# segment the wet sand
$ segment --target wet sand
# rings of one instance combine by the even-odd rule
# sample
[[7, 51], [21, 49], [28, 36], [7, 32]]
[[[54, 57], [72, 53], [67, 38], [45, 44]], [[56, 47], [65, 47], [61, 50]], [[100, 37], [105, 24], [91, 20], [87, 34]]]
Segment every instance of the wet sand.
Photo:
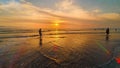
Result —
[[[9, 51], [5, 54], [0, 56], [1, 57], [0, 61], [2, 61], [0, 65], [1, 68], [111, 68], [119, 68], [120, 66], [120, 65], [116, 63], [115, 59], [113, 57], [116, 57], [117, 55], [119, 53], [115, 52], [117, 54], [114, 56], [113, 56], [113, 52], [116, 50], [112, 50], [115, 48], [118, 48], [120, 44], [120, 42], [119, 35], [112, 35], [108, 38], [110, 39], [106, 39], [106, 35], [93, 35], [87, 34], [89, 35], [71, 34], [72, 35], [68, 34], [70, 35], [54, 35], [44, 36], [43, 39], [43, 44], [44, 45], [40, 46], [40, 39], [39, 37], [28, 39], [21, 43], [16, 45], [16, 46], [11, 47]], [[120, 51], [118, 51], [119, 52], [120, 54]]]
[[[119, 42], [120, 40], [114, 36], [110, 36], [110, 39], [106, 38], [106, 35], [72, 35], [66, 36], [64, 35], [60, 36], [62, 35], [58, 36], [50, 37], [48, 38], [47, 36], [47, 39], [44, 39], [45, 41], [43, 46], [40, 46], [40, 54], [41, 54], [39, 58], [34, 60], [28, 65], [27, 66], [31, 68], [119, 68], [120, 66], [116, 61], [115, 58], [115, 54], [114, 56], [113, 54], [114, 48], [118, 48], [119, 51], [118, 45], [120, 44]], [[119, 52], [114, 52], [114, 55], [115, 53], [117, 54], [120, 52], [118, 51]], [[51, 42], [47, 42], [46, 44], [46, 40]], [[42, 57], [43, 55], [43, 59]]]

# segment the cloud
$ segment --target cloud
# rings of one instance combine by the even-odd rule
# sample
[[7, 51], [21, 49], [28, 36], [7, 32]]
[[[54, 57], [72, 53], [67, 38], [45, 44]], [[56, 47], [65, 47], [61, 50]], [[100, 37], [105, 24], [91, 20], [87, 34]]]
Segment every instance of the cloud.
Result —
[[87, 11], [85, 11], [74, 5], [72, 0], [62, 0], [61, 2], [57, 3], [56, 4], [56, 10], [48, 8], [45, 8], [37, 7], [33, 5], [31, 4], [33, 3], [27, 2], [24, 0], [19, 1], [21, 2], [17, 2], [13, 0], [5, 4], [2, 4], [0, 7], [0, 11], [1, 9], [0, 15], [5, 18], [6, 15], [8, 19], [8, 17], [10, 17], [11, 20], [14, 20], [12, 19], [11, 18], [13, 18], [15, 17], [15, 19], [19, 17], [19, 19], [23, 20], [25, 19], [36, 20], [40, 19], [43, 20], [44, 18], [44, 20], [48, 19], [46, 20], [50, 19], [48, 20], [53, 19], [63, 19], [63, 18], [67, 20], [68, 19], [76, 19], [74, 18], [79, 19], [88, 19], [86, 18], [90, 19], [87, 17], [93, 18], [91, 17], [90, 16]]
[[120, 22], [120, 14], [116, 13], [106, 13], [104, 14], [100, 14], [99, 17], [103, 19], [112, 20], [117, 21], [115, 20], [119, 20]]
[[3, 17], [7, 16], [10, 17], [8, 16], [12, 17], [16, 17], [30, 19], [43, 19], [49, 17], [49, 15], [46, 15], [48, 14], [44, 12], [39, 10], [38, 12], [38, 10], [39, 8], [34, 6], [30, 3], [28, 2], [22, 1], [22, 3], [14, 1], [10, 1], [10, 2], [6, 4], [2, 4], [0, 7], [1, 13], [0, 11], [0, 15], [4, 16]]
[[49, 24], [53, 23], [50, 21], [55, 20], [62, 20], [64, 21], [63, 24], [66, 23], [70, 24], [77, 23], [77, 25], [80, 24], [88, 25], [90, 24], [94, 25], [95, 23], [95, 25], [99, 23], [100, 22], [104, 22], [105, 24], [105, 22], [110, 20], [111, 21], [120, 21], [119, 18], [120, 20], [120, 14], [116, 13], [101, 13], [102, 10], [96, 9], [92, 11], [89, 11], [85, 10], [80, 6], [76, 5], [75, 0], [60, 0], [60, 1], [55, 3], [55, 7], [57, 8], [53, 9], [51, 8], [39, 7], [32, 4], [32, 3], [25, 0], [21, 0], [17, 2], [15, 0], [11, 0], [7, 3], [4, 3], [0, 4], [0, 22], [11, 22], [12, 24], [13, 20], [15, 22], [25, 23], [26, 22], [33, 23], [31, 22], [38, 23], [42, 23]]
[[94, 9], [93, 12], [96, 13], [100, 13], [102, 11], [99, 9]]
[[85, 10], [79, 6], [79, 8], [74, 2], [74, 0], [62, 0], [62, 1], [56, 4], [56, 8], [58, 8], [58, 12], [56, 11], [58, 13], [64, 16], [72, 17], [76, 18], [85, 19], [97, 19], [93, 16], [92, 15], [92, 14]]

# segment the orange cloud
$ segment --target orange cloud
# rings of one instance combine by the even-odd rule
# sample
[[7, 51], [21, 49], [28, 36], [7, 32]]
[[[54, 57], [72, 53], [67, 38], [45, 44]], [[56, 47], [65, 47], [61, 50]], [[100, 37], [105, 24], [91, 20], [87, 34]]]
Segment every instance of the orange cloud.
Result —
[[[51, 21], [59, 20], [66, 21], [62, 23], [65, 24], [63, 23], [72, 24], [68, 26], [70, 26], [70, 27], [75, 23], [82, 25], [91, 26], [89, 25], [90, 23], [92, 27], [96, 22], [100, 23], [98, 22], [104, 22], [109, 20], [114, 21], [120, 21], [119, 18], [120, 20], [120, 14], [116, 13], [98, 13], [102, 11], [98, 9], [92, 10], [94, 11], [89, 11], [85, 10], [80, 6], [76, 5], [74, 2], [74, 0], [59, 0], [61, 1], [55, 4], [56, 8], [57, 9], [47, 8], [39, 7], [35, 6], [31, 3], [24, 0], [21, 0], [21, 2], [10, 1], [9, 3], [3, 4], [0, 5], [0, 23], [3, 22], [9, 22], [7, 23], [12, 22], [10, 23], [14, 22], [25, 23], [25, 22], [30, 23], [37, 23], [41, 24], [45, 23], [47, 25], [52, 24]], [[104, 25], [103, 23], [102, 25]]]
[[106, 13], [104, 14], [100, 14], [99, 17], [103, 19], [114, 20], [119, 20], [120, 22], [120, 14], [116, 13]]

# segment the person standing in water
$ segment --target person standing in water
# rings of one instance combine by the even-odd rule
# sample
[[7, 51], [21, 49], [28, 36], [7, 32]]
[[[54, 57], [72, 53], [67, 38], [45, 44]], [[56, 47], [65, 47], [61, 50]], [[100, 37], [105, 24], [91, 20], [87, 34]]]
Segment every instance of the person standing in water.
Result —
[[42, 34], [42, 29], [40, 27], [39, 31], [39, 35], [41, 38]]
[[106, 30], [106, 34], [109, 35], [110, 31], [108, 27]]
[[42, 46], [42, 29], [40, 27], [39, 31], [40, 41], [40, 46]]
[[107, 42], [109, 39], [109, 35], [110, 31], [108, 27], [106, 30], [106, 38]]

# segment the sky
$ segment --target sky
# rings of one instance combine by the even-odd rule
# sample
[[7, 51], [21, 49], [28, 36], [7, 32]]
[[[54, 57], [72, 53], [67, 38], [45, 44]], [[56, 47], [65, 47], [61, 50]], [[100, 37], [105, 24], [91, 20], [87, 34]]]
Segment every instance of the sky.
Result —
[[0, 0], [0, 26], [15, 27], [19, 27], [19, 28], [23, 27], [28, 28], [107, 28], [105, 27], [115, 28], [120, 27], [120, 0]]

